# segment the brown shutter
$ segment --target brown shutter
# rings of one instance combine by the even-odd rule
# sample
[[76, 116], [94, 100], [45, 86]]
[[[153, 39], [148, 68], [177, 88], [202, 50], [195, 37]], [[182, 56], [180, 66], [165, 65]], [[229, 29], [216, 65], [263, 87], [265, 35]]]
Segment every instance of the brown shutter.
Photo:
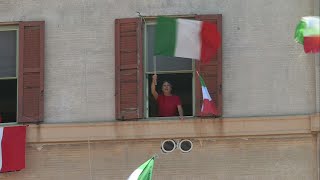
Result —
[[[220, 47], [217, 52], [216, 56], [207, 64], [202, 64], [201, 62], [197, 61], [196, 66], [196, 68], [199, 72], [203, 78], [206, 84], [211, 97], [217, 106], [218, 114], [217, 116], [222, 116], [222, 47]], [[222, 37], [222, 15], [198, 15], [194, 18], [197, 20], [206, 21], [212, 22], [217, 24], [218, 31], [219, 31]], [[195, 90], [196, 96], [196, 115], [199, 116], [200, 114], [202, 102], [202, 97], [201, 86], [198, 78], [196, 75], [196, 86]]]
[[18, 122], [39, 122], [43, 121], [44, 105], [44, 39], [44, 22], [19, 22], [19, 66], [18, 89]]
[[142, 42], [142, 22], [140, 18], [130, 18], [126, 19], [115, 19], [115, 24], [115, 82], [116, 90], [115, 88], [116, 118], [120, 120], [132, 120], [136, 119], [143, 118], [143, 110], [144, 106], [143, 101], [143, 68], [142, 64], [143, 60], [142, 54], [143, 50]]

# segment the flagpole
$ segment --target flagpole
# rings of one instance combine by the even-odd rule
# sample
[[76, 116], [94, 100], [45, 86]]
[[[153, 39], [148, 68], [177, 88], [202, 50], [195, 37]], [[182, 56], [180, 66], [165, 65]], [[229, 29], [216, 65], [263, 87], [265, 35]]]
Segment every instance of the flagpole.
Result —
[[[201, 113], [202, 109], [201, 107], [200, 112], [200, 119], [202, 120], [203, 119], [202, 112]], [[196, 73], [198, 76], [199, 82], [200, 80], [200, 75], [198, 71], [196, 71]], [[200, 102], [201, 102], [201, 101], [200, 100]]]
[[[154, 75], [158, 74], [156, 72], [156, 57], [154, 54], [153, 59], [153, 63]], [[157, 82], [155, 82], [155, 85], [157, 85]]]

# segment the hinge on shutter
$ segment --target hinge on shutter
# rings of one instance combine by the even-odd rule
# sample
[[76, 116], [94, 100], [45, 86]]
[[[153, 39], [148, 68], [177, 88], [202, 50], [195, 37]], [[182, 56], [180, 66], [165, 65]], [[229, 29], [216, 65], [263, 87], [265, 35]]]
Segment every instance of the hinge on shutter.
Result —
[[223, 92], [222, 91], [222, 84], [220, 84], [219, 87], [219, 93]]

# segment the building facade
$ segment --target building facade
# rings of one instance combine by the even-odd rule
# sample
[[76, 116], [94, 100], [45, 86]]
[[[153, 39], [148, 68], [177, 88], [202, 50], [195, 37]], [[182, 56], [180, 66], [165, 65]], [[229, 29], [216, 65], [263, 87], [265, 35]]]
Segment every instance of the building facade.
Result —
[[[12, 1], [6, 0], [0, 2], [0, 39], [3, 32], [16, 31], [16, 39], [21, 38], [22, 27], [35, 27], [29, 21], [40, 23], [39, 40], [35, 40], [23, 46], [25, 51], [21, 51], [21, 41], [16, 41], [15, 57], [19, 65], [21, 57], [34, 57], [26, 52], [36, 43], [43, 48], [43, 54], [38, 56], [44, 68], [40, 71], [41, 67], [17, 67], [16, 82], [24, 76], [25, 80], [18, 88], [28, 89], [28, 73], [40, 73], [44, 83], [29, 88], [35, 88], [40, 94], [36, 108], [27, 103], [20, 105], [20, 101], [33, 103], [25, 96], [17, 96], [17, 122], [31, 122], [27, 117], [37, 117], [39, 122], [29, 124], [27, 131], [26, 170], [0, 174], [0, 179], [12, 180], [19, 179], [126, 179], [134, 169], [154, 154], [158, 154], [159, 158], [155, 162], [154, 179], [218, 179], [237, 180], [266, 179], [315, 180], [319, 179], [320, 127], [320, 68], [319, 55], [305, 54], [302, 46], [294, 41], [294, 29], [302, 16], [319, 15], [319, 0], [283, 0], [279, 1], [265, 0], [214, 1], [188, 0], [132, 1], [128, 0], [112, 1], [97, 0], [81, 1], [76, 0], [42, 1]], [[137, 107], [142, 109], [141, 119], [127, 121], [117, 117], [117, 92], [117, 77], [120, 72], [117, 68], [117, 44], [131, 47], [128, 41], [117, 39], [116, 19], [138, 19], [141, 24], [141, 33], [134, 34], [143, 39], [125, 59], [149, 62], [146, 55], [147, 25], [158, 15], [169, 15], [193, 18], [199, 15], [217, 15], [221, 17], [222, 48], [221, 81], [221, 116], [201, 118], [196, 116], [196, 105], [192, 105], [191, 115], [182, 121], [175, 118], [167, 119], [152, 117], [148, 113], [147, 78], [135, 94], [141, 93], [141, 100]], [[177, 150], [171, 153], [163, 154], [160, 149], [161, 142], [166, 139], [191, 139], [194, 145], [191, 153], [182, 153]], [[124, 90], [130, 92], [133, 86], [126, 86]], [[129, 103], [138, 100], [125, 97]], [[192, 80], [192, 87], [196, 90], [196, 82]], [[193, 103], [198, 99], [193, 91]], [[38, 78], [31, 76], [30, 83]], [[37, 115], [27, 113], [38, 111]], [[144, 73], [148, 75], [146, 65]], [[0, 88], [9, 86], [2, 84]], [[0, 104], [3, 109], [7, 105]]]

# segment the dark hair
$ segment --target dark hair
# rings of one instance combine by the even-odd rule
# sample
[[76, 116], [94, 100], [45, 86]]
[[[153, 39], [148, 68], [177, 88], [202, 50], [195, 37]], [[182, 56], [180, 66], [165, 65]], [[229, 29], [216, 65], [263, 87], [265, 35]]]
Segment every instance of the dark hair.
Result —
[[171, 90], [171, 92], [173, 95], [175, 91], [174, 90], [173, 85], [170, 81], [166, 80], [165, 79], [162, 83], [161, 89], [162, 91], [162, 87], [164, 83], [166, 83], [170, 84]]
[[162, 83], [162, 87], [163, 85], [163, 84], [167, 82], [169, 85], [170, 83], [171, 88], [173, 88], [173, 84], [169, 81], [168, 80], [164, 80]]

